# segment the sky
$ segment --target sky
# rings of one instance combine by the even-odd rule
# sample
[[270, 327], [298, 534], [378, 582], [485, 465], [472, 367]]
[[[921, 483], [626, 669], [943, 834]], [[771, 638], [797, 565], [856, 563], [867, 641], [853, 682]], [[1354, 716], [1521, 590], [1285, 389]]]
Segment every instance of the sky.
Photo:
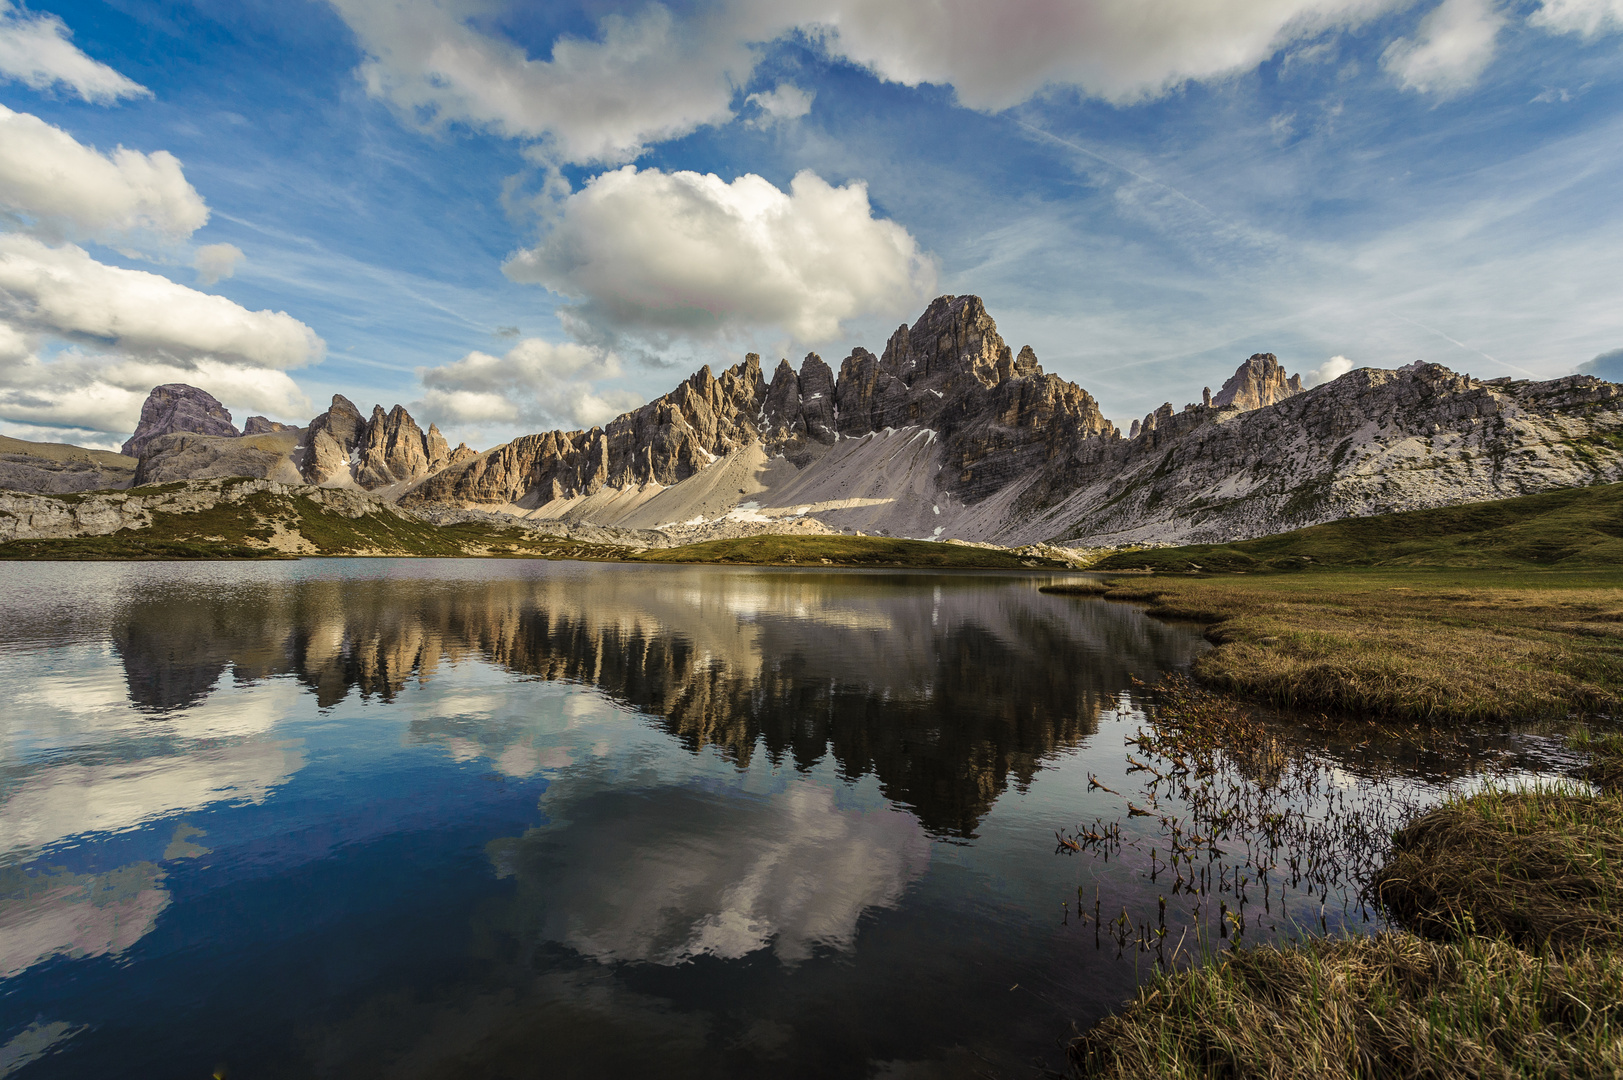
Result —
[[768, 366], [815, 351], [835, 366], [858, 345], [876, 352], [938, 294], [980, 294], [1010, 346], [1032, 345], [1046, 369], [1083, 385], [1120, 426], [1162, 404], [1197, 401], [1253, 352], [1270, 352], [1313, 384], [1357, 367], [1431, 361], [1480, 377], [1551, 378], [1581, 370], [1623, 381], [1623, 0], [672, 0], [39, 0], [0, 0], [0, 432], [22, 438], [114, 447], [130, 434], [152, 385], [181, 381], [209, 390], [234, 412], [304, 424], [340, 392], [362, 407], [400, 405], [481, 450], [521, 433], [595, 425], [668, 390], [704, 363], [717, 370], [756, 350]]

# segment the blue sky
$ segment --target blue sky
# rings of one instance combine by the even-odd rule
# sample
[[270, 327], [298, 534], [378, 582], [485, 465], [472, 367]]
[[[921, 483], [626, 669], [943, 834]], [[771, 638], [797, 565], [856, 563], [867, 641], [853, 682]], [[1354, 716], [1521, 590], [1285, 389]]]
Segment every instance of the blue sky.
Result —
[[121, 442], [154, 381], [189, 381], [219, 395], [236, 413], [304, 422], [339, 391], [363, 406], [399, 403], [479, 448], [527, 431], [597, 423], [670, 387], [700, 364], [818, 353], [835, 365], [857, 344], [873, 350], [940, 292], [980, 293], [1006, 337], [1094, 394], [1117, 421], [1197, 398], [1256, 350], [1320, 380], [1352, 367], [1435, 361], [1478, 376], [1554, 377], [1586, 366], [1619, 379], [1623, 311], [1623, 0], [1090, 0], [912, 5], [865, 0], [540, 4], [493, 0], [65, 2], [0, 6], [0, 432], [98, 445]]

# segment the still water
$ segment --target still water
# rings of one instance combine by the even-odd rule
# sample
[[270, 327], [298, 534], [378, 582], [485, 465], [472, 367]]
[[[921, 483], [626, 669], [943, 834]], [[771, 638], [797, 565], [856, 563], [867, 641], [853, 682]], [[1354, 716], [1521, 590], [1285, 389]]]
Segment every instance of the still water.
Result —
[[116, 1077], [1024, 1076], [1063, 1065], [1062, 1040], [1123, 1001], [1152, 963], [1140, 948], [1107, 947], [1061, 903], [1142, 916], [1167, 889], [1131, 843], [1107, 860], [1056, 851], [1055, 832], [1122, 811], [1124, 737], [1146, 722], [1143, 682], [1186, 667], [1205, 646], [1195, 629], [1158, 623], [1131, 606], [1037, 592], [1043, 575], [900, 573], [475, 561], [315, 560], [272, 564], [0, 564], [0, 1077]]

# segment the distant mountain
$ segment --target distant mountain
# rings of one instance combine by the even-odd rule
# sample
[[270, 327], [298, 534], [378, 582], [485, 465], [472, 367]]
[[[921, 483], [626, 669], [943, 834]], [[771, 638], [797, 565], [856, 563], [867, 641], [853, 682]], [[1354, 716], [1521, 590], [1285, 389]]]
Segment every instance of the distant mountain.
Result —
[[125, 489], [132, 485], [137, 464], [137, 459], [110, 451], [89, 449], [67, 444], [31, 442], [0, 436], [0, 488], [24, 492], [66, 494], [92, 490]]
[[236, 475], [367, 491], [412, 509], [459, 508], [630, 529], [838, 530], [1019, 545], [1054, 538], [1093, 544], [1236, 541], [1352, 516], [1460, 504], [1623, 479], [1623, 387], [1583, 375], [1542, 382], [1476, 380], [1433, 364], [1355, 371], [1308, 391], [1267, 352], [1249, 356], [1217, 393], [1176, 411], [1169, 402], [1121, 434], [1082, 387], [1044, 371], [1030, 347], [1011, 350], [977, 296], [936, 299], [915, 324], [897, 328], [879, 357], [858, 347], [834, 370], [814, 353], [797, 370], [782, 360], [768, 379], [756, 354], [716, 375], [707, 366], [658, 399], [599, 428], [528, 435], [489, 450], [450, 449], [435, 425], [424, 431], [403, 407], [374, 407], [369, 418], [341, 394], [306, 427], [294, 429], [255, 416], [240, 437], [223, 406], [200, 390], [178, 384], [155, 388], [130, 444], [140, 450], [135, 484]]

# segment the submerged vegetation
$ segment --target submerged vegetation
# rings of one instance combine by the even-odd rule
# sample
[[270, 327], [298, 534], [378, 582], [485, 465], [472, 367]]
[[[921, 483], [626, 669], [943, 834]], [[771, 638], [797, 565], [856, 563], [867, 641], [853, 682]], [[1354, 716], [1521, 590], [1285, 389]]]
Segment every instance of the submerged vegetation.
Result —
[[[1612, 727], [1623, 682], [1623, 574], [1613, 571], [1518, 573], [1373, 570], [1111, 580], [1105, 596], [1144, 603], [1155, 616], [1203, 621], [1217, 647], [1197, 660], [1193, 672], [1205, 689], [1160, 687], [1153, 734], [1136, 740], [1152, 784], [1173, 773], [1164, 762], [1183, 758], [1189, 776], [1213, 778], [1157, 813], [1165, 829], [1176, 806], [1203, 840], [1227, 824], [1229, 905], [1269, 879], [1267, 867], [1306, 865], [1345, 888], [1349, 884], [1392, 928], [1369, 936], [1252, 944], [1245, 934], [1228, 934], [1227, 948], [1188, 968], [1163, 963], [1127, 1007], [1075, 1040], [1069, 1058], [1078, 1074], [1102, 1077], [1611, 1077], [1623, 1074], [1623, 806], [1623, 738]], [[1470, 795], [1459, 789], [1435, 808], [1395, 807], [1400, 828], [1385, 827], [1378, 807], [1325, 811], [1302, 784], [1316, 760], [1310, 741], [1291, 747], [1251, 719], [1272, 706], [1286, 709], [1323, 744], [1390, 746], [1394, 735], [1415, 745], [1531, 719], [1573, 726], [1567, 745], [1587, 757], [1571, 781], [1516, 788], [1501, 780]], [[1117, 824], [1100, 821], [1084, 831], [1108, 837]], [[1275, 879], [1281, 908], [1294, 874]]]

